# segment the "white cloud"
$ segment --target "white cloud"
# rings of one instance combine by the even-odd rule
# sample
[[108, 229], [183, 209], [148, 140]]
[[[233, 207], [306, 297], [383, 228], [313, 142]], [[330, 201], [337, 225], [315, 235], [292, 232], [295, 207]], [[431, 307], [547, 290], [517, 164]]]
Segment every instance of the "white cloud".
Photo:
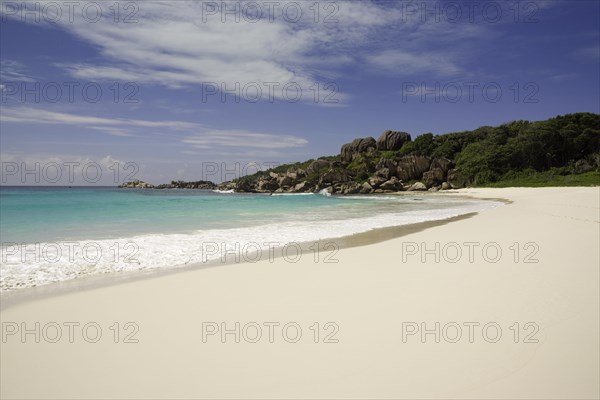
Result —
[[11, 107], [3, 110], [0, 116], [1, 123], [57, 124], [67, 125], [98, 130], [114, 136], [136, 136], [140, 128], [144, 128], [143, 133], [147, 135], [153, 133], [172, 136], [184, 144], [201, 149], [228, 148], [252, 148], [281, 149], [302, 147], [309, 143], [306, 139], [292, 135], [255, 132], [244, 130], [224, 130], [212, 129], [201, 124], [192, 122], [167, 120], [158, 121], [118, 118], [108, 118], [49, 111], [27, 107]]
[[108, 118], [49, 111], [28, 107], [13, 107], [11, 108], [6, 108], [0, 116], [0, 121], [5, 122], [47, 124], [52, 124], [75, 125], [85, 127], [89, 125], [97, 126], [123, 126], [153, 128], [165, 128], [177, 130], [192, 130], [202, 126], [196, 123], [181, 121], [155, 121], [134, 119], [114, 118]]
[[108, 134], [113, 136], [126, 137], [130, 137], [137, 136], [126, 129], [114, 127], [98, 126], [87, 126], [88, 129], [92, 129], [100, 131]]
[[[208, 15], [201, 2], [187, 1], [168, 2], [150, 1], [136, 3], [139, 8], [135, 14], [136, 23], [116, 23], [111, 20], [114, 16], [107, 9], [102, 22], [90, 23], [79, 17], [70, 23], [65, 14], [57, 25], [96, 47], [106, 60], [101, 64], [85, 62], [57, 64], [76, 78], [91, 80], [120, 80], [162, 85], [172, 88], [185, 88], [203, 83], [214, 82], [232, 87], [238, 82], [242, 85], [247, 83], [276, 82], [282, 86], [293, 81], [308, 91], [316, 84], [324, 84], [327, 76], [333, 79], [340, 76], [340, 67], [363, 62], [359, 48], [384, 45], [394, 48], [393, 52], [376, 55], [374, 67], [399, 65], [414, 69], [424, 66], [431, 71], [440, 71], [436, 64], [441, 57], [413, 49], [442, 29], [451, 29], [454, 38], [461, 38], [461, 32], [470, 30], [452, 25], [433, 23], [420, 24], [417, 17], [403, 18], [397, 4], [364, 1], [302, 2], [278, 1], [271, 15], [265, 2], [250, 2], [262, 5], [263, 18], [253, 23], [243, 18], [237, 23], [234, 16], [226, 15], [226, 23], [222, 22], [220, 13]], [[301, 5], [302, 18], [293, 24], [290, 19], [296, 5]], [[236, 4], [245, 5], [249, 2], [219, 2], [211, 4], [224, 4], [229, 10]], [[456, 64], [449, 60], [442, 60], [446, 69], [457, 70]], [[386, 38], [411, 37], [408, 42], [380, 40]], [[348, 101], [348, 96], [339, 92], [337, 96], [341, 103]], [[312, 102], [311, 96], [303, 96], [304, 101]], [[275, 91], [275, 96], [281, 99], [281, 92]], [[290, 12], [286, 5], [293, 5]]]
[[[0, 60], [0, 81], [5, 82], [33, 82], [34, 78], [26, 73], [26, 67], [22, 63], [12, 60]], [[4, 90], [5, 85], [1, 85], [1, 89]]]
[[[275, 7], [272, 21], [265, 2], [227, 1], [210, 2], [232, 9], [236, 3], [242, 7], [249, 4], [262, 4], [263, 18], [252, 23], [242, 17], [237, 23], [234, 16], [226, 14], [223, 24], [221, 12], [210, 16], [202, 6], [208, 2], [184, 1], [154, 1], [134, 2], [138, 7], [134, 16], [138, 23], [113, 22], [114, 15], [107, 9], [101, 21], [91, 24], [78, 16], [70, 23], [66, 12], [56, 25], [93, 46], [103, 58], [102, 62], [81, 61], [55, 64], [76, 78], [86, 80], [132, 81], [141, 84], [160, 85], [175, 89], [194, 89], [202, 83], [225, 84], [229, 89], [237, 84], [276, 82], [281, 86], [293, 82], [309, 93], [313, 87], [344, 77], [352, 78], [352, 69], [360, 66], [362, 72], [403, 77], [420, 72], [443, 77], [461, 74], [463, 78], [476, 72], [466, 66], [477, 56], [477, 45], [503, 34], [496, 24], [481, 21], [482, 5], [477, 6], [475, 23], [468, 21], [467, 10], [463, 8], [460, 23], [449, 21], [444, 16], [410, 12], [410, 6], [433, 11], [445, 4], [439, 1], [399, 2], [360, 1], [306, 2], [280, 0]], [[345, 106], [350, 97], [341, 86], [336, 96], [340, 103], [314, 102], [313, 96], [302, 96], [302, 101], [322, 106]], [[293, 24], [283, 17], [286, 5], [301, 5], [303, 18]], [[501, 23], [513, 23], [512, 16], [508, 11]], [[540, 8], [549, 7], [551, 2], [536, 2]], [[275, 90], [275, 98], [283, 99], [281, 91]], [[503, 6], [509, 10], [516, 5], [508, 3]]]
[[218, 147], [246, 147], [266, 149], [278, 149], [298, 147], [304, 146], [309, 142], [305, 139], [288, 135], [277, 135], [253, 132], [242, 130], [210, 130], [200, 134], [184, 139], [183, 142], [191, 145], [194, 147], [202, 149]]
[[[165, 2], [138, 2], [139, 9], [135, 15], [138, 23], [113, 23], [113, 15], [106, 10], [105, 20], [92, 24], [79, 17], [70, 23], [65, 14], [57, 25], [97, 47], [107, 60], [106, 64], [93, 64], [82, 62], [70, 64], [58, 64], [75, 77], [82, 79], [95, 80], [101, 79], [124, 80], [163, 85], [174, 88], [209, 82], [223, 83], [233, 86], [237, 81], [243, 85], [250, 82], [276, 82], [282, 85], [293, 82], [307, 89], [319, 82], [319, 70], [327, 75], [327, 65], [352, 62], [353, 58], [339, 54], [334, 47], [346, 43], [360, 41], [366, 31], [389, 20], [389, 16], [377, 7], [356, 2], [344, 3], [337, 9], [330, 10], [321, 4], [317, 23], [310, 3], [280, 2], [275, 8], [273, 21], [264, 18], [252, 24], [243, 18], [237, 23], [231, 15], [226, 23], [222, 23], [219, 15], [208, 15], [203, 12], [201, 3], [189, 1]], [[302, 4], [303, 19], [296, 23], [287, 23], [283, 12], [287, 3]], [[327, 23], [322, 21], [332, 13], [339, 23]], [[230, 2], [226, 6], [231, 8], [234, 3]]]
[[51, 155], [39, 153], [38, 154], [11, 152], [2, 152], [0, 156], [3, 163], [3, 167], [1, 183], [7, 185], [57, 185], [61, 186], [68, 185], [116, 185], [122, 183], [122, 178], [130, 173], [131, 162], [126, 162], [115, 158], [110, 155], [103, 156], [92, 156], [76, 154], [69, 154]]
[[462, 71], [459, 67], [445, 55], [441, 54], [413, 54], [406, 52], [394, 50], [387, 50], [369, 57], [369, 62], [387, 72], [394, 72], [400, 74], [414, 74], [418, 72], [432, 72], [438, 75], [454, 75]]

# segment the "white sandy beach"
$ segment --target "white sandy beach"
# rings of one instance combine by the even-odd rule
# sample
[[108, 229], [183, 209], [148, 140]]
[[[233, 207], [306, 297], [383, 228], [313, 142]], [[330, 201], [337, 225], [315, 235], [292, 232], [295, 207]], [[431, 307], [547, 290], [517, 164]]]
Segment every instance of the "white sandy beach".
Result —
[[[338, 263], [315, 262], [312, 253], [303, 255], [297, 264], [278, 259], [188, 271], [20, 303], [2, 311], [3, 335], [0, 370], [2, 398], [486, 398], [592, 399], [600, 397], [600, 297], [600, 188], [468, 189], [455, 192], [483, 198], [510, 199], [510, 204], [474, 216], [376, 244], [344, 249], [333, 256]], [[203, 328], [219, 326], [223, 322], [232, 330], [240, 322], [240, 343], [235, 342], [235, 334], [206, 336], [203, 342]], [[440, 341], [436, 343], [435, 334], [402, 336], [410, 328], [425, 326], [432, 331], [440, 323]], [[21, 332], [8, 334], [14, 327], [33, 329], [40, 322], [40, 343], [32, 332], [21, 341]], [[434, 248], [440, 243], [439, 263], [433, 254], [406, 255], [406, 250]], [[140, 328], [132, 337], [139, 343], [124, 343], [135, 325]], [[95, 344], [85, 340], [95, 338], [95, 327], [101, 327], [102, 335]], [[289, 343], [296, 335], [294, 326], [299, 326], [303, 333], [296, 343]], [[257, 323], [263, 335], [253, 344]], [[81, 331], [86, 322], [92, 324], [85, 337]], [[471, 242], [475, 242], [472, 263], [468, 251]], [[59, 325], [62, 336], [50, 344]], [[457, 326], [462, 327], [462, 337], [455, 339]], [[69, 322], [73, 328], [73, 341], [69, 343]], [[281, 328], [290, 322], [289, 328], [285, 338]], [[273, 341], [269, 340], [269, 322], [273, 328]], [[457, 246], [462, 249], [462, 258], [454, 252]], [[481, 252], [487, 243], [487, 261]], [[474, 328], [472, 341], [467, 323]], [[503, 331], [495, 340], [497, 326]], [[317, 321], [319, 337], [314, 336]]]

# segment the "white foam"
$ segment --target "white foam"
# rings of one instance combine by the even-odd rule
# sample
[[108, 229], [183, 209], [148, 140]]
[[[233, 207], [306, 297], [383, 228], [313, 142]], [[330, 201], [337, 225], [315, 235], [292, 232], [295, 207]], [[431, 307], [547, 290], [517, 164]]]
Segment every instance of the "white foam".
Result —
[[315, 193], [309, 192], [307, 193], [272, 193], [273, 196], [310, 196], [315, 195]]
[[[80, 276], [125, 271], [181, 267], [186, 265], [203, 263], [221, 258], [226, 251], [238, 251], [245, 248], [251, 250], [266, 250], [270, 247], [280, 247], [290, 243], [312, 242], [341, 237], [376, 229], [444, 219], [497, 207], [501, 202], [482, 201], [443, 209], [435, 209], [382, 214], [370, 217], [328, 221], [290, 221], [259, 226], [229, 229], [203, 230], [188, 234], [139, 235], [134, 237], [106, 240], [31, 244], [24, 246], [5, 246], [1, 247], [0, 289], [4, 291], [19, 288], [35, 286], [72, 279]], [[229, 260], [233, 259], [233, 255], [229, 253]]]

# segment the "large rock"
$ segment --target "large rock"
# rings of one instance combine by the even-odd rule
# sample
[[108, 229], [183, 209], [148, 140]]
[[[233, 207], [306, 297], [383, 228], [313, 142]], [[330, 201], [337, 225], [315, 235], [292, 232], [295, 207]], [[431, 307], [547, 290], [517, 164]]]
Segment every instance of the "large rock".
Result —
[[235, 190], [237, 192], [250, 192], [254, 191], [251, 184], [250, 184], [248, 180], [244, 179], [242, 179], [236, 183]]
[[307, 172], [305, 170], [301, 169], [297, 169], [295, 172], [297, 176], [298, 179], [303, 178], [305, 178], [307, 176]]
[[387, 180], [387, 179], [391, 179], [389, 178], [395, 174], [391, 174], [391, 172], [389, 168], [382, 168], [375, 172], [375, 174], [376, 176], [381, 177]]
[[387, 180], [386, 178], [383, 178], [379, 176], [374, 176], [370, 178], [369, 178], [368, 182], [371, 187], [375, 189], [377, 188]]
[[401, 186], [399, 182], [396, 177], [392, 177], [387, 181], [382, 184], [381, 183], [380, 189], [387, 190], [394, 190], [392, 191], [398, 190], [399, 186], [401, 189]]
[[319, 183], [320, 185], [327, 184], [333, 184], [342, 183], [350, 181], [350, 178], [345, 170], [331, 170], [321, 176]]
[[383, 168], [387, 168], [391, 171], [395, 171], [397, 167], [398, 163], [395, 161], [391, 159], [381, 158], [377, 164], [376, 165], [376, 169], [378, 170]]
[[286, 174], [286, 178], [287, 177], [294, 181], [298, 179], [298, 176], [296, 172], [289, 172], [289, 170]]
[[293, 185], [294, 184], [294, 180], [290, 177], [286, 175], [278, 179], [279, 186], [284, 187], [288, 187]]
[[298, 184], [294, 186], [293, 191], [296, 192], [305, 192], [309, 190], [310, 188], [310, 184], [306, 181], [299, 183]]
[[421, 182], [415, 182], [409, 189], [408, 187], [408, 191], [426, 191], [427, 189], [426, 185]]
[[424, 173], [423, 176], [423, 180], [428, 187], [441, 184], [445, 179], [445, 175], [444, 171], [440, 168], [432, 168], [431, 170]]
[[443, 182], [441, 186], [441, 190], [447, 190], [451, 189], [451, 187], [449, 183], [447, 182]]
[[442, 157], [438, 158], [436, 158], [432, 161], [430, 169], [432, 170], [435, 168], [439, 168], [446, 174], [450, 169], [454, 168], [454, 163], [452, 160]]
[[258, 190], [263, 191], [273, 191], [279, 188], [279, 185], [274, 181], [260, 180], [257, 185]]
[[404, 143], [411, 141], [411, 135], [405, 132], [401, 132], [386, 130], [379, 138], [377, 141], [377, 149], [381, 151], [396, 150], [400, 149]]
[[321, 173], [329, 169], [331, 164], [330, 163], [330, 162], [326, 160], [319, 159], [312, 162], [311, 163], [307, 168], [306, 173], [308, 174]]
[[470, 177], [466, 174], [456, 169], [452, 169], [448, 171], [447, 181], [453, 189], [463, 188], [470, 185], [471, 181]]
[[402, 167], [398, 166], [396, 170], [396, 176], [402, 181], [409, 181], [410, 179], [410, 177], [408, 171], [404, 170]]
[[133, 180], [135, 181], [130, 181], [119, 185], [119, 188], [155, 188], [155, 186], [149, 183], [139, 180]]
[[354, 154], [366, 153], [370, 149], [376, 149], [377, 143], [374, 138], [370, 137], [365, 138], [359, 138], [354, 140], [350, 143], [344, 144], [341, 149], [340, 153], [342, 161], [351, 162]]
[[227, 181], [229, 182], [224, 182], [218, 185], [218, 189], [221, 190], [233, 190], [236, 188], [236, 184], [235, 182]]
[[373, 188], [368, 182], [364, 182], [360, 189], [360, 193], [363, 194], [368, 194], [373, 192]]
[[368, 137], [362, 140], [361, 140], [358, 146], [358, 153], [364, 153], [368, 151], [370, 150], [368, 149], [376, 149], [376, 142], [374, 138], [372, 137]]
[[346, 194], [356, 194], [360, 192], [361, 188], [361, 186], [357, 183], [353, 182], [351, 183], [342, 185], [341, 192], [341, 193]]
[[[397, 168], [398, 177], [402, 180], [416, 180], [421, 179], [424, 173], [430, 169], [431, 164], [431, 160], [429, 157], [413, 155], [409, 155], [401, 158], [398, 164], [398, 170]], [[402, 169], [406, 173], [400, 172]]]

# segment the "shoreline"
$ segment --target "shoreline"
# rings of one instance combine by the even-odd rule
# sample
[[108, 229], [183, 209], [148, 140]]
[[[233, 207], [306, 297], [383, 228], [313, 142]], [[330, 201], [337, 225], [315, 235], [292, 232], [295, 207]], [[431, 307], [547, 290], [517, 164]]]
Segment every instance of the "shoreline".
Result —
[[[21, 303], [2, 311], [2, 322], [22, 326], [80, 323], [71, 343], [65, 330], [58, 343], [49, 343], [42, 328], [41, 341], [10, 334], [0, 352], [1, 398], [376, 398], [467, 399], [494, 398], [595, 399], [600, 395], [600, 270], [600, 188], [590, 188], [553, 188], [469, 189], [460, 193], [479, 197], [501, 197], [513, 202], [509, 205], [409, 233], [401, 237], [338, 251], [336, 263], [328, 264], [305, 258], [296, 263], [263, 260], [253, 264], [230, 264], [221, 268], [191, 269], [150, 279], [143, 279]], [[465, 250], [457, 260], [453, 253], [431, 252], [433, 248], [478, 242], [473, 261]], [[91, 323], [101, 327], [104, 335], [95, 343], [82, 339], [81, 327]], [[135, 325], [137, 343], [123, 342], [130, 332], [121, 328], [118, 340], [113, 337], [114, 323]], [[302, 329], [297, 341], [290, 341], [282, 332], [290, 323]], [[421, 253], [401, 252], [405, 244], [424, 245]], [[501, 250], [501, 255], [480, 251], [488, 244]], [[499, 335], [483, 330], [489, 325], [500, 327]], [[277, 324], [272, 339], [264, 324]], [[256, 326], [262, 327], [262, 336], [254, 336]], [[456, 327], [462, 328], [462, 337], [454, 334]], [[472, 338], [466, 326], [474, 326]]]
[[[194, 263], [171, 268], [161, 268], [142, 270], [113, 272], [105, 274], [99, 274], [87, 275], [66, 280], [22, 289], [14, 289], [4, 293], [0, 293], [0, 312], [20, 304], [65, 294], [90, 290], [141, 280], [160, 278], [166, 275], [181, 273], [191, 270], [196, 270], [236, 264], [253, 264], [247, 261], [237, 261], [233, 260], [224, 262], [216, 259], [201, 263]], [[298, 243], [303, 251], [307, 251], [317, 242], [320, 246], [319, 251], [325, 251], [323, 245], [334, 242], [339, 250], [354, 247], [365, 246], [401, 237], [406, 235], [474, 216], [479, 212], [472, 212], [453, 217], [436, 220], [389, 227], [377, 228], [347, 236], [333, 237], [322, 240]], [[440, 192], [403, 192], [389, 193], [381, 196], [445, 196], [460, 197], [477, 200], [501, 202], [505, 205], [510, 204], [510, 200], [499, 198], [477, 198], [460, 193], [463, 189]], [[281, 252], [275, 252], [274, 259], [282, 258]], [[368, 195], [352, 195], [355, 196], [379, 196], [368, 193]]]

